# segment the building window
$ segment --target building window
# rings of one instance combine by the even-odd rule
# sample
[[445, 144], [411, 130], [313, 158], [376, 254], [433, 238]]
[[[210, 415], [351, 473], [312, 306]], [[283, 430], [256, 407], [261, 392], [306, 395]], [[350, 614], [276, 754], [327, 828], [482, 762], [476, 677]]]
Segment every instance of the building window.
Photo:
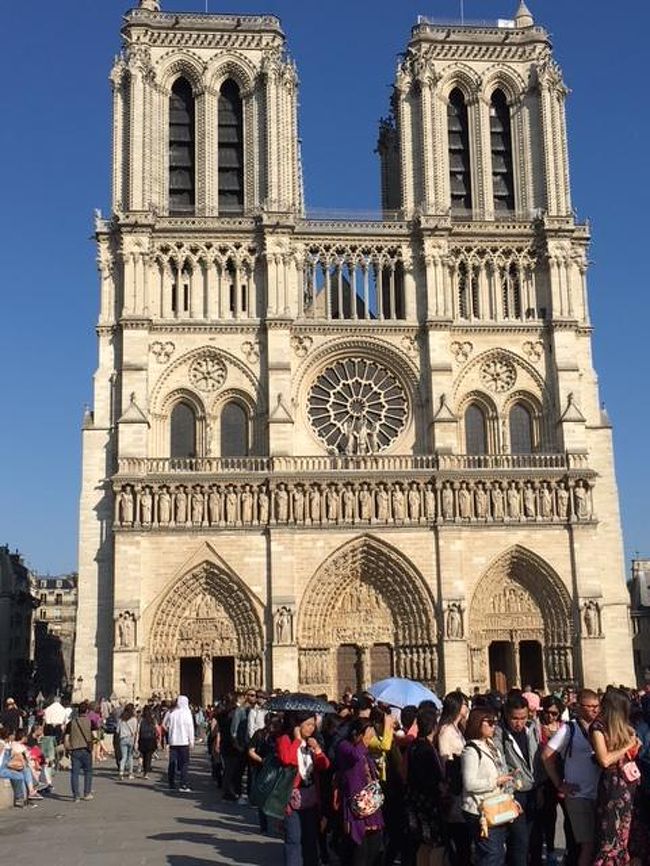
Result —
[[56, 593], [55, 598], [55, 604], [60, 607], [63, 603], [63, 597], [62, 593]]
[[193, 212], [195, 203], [195, 122], [194, 99], [190, 83], [184, 78], [180, 78], [173, 84], [169, 105], [169, 213], [182, 213]]
[[521, 285], [518, 268], [513, 261], [502, 273], [502, 288], [503, 314], [505, 319], [522, 319], [522, 308]]
[[496, 211], [511, 211], [515, 210], [512, 141], [510, 111], [505, 94], [498, 89], [492, 94], [490, 108], [490, 121], [493, 191], [494, 207]]
[[42, 620], [46, 620], [47, 618], [47, 611], [45, 608], [41, 608], [39, 612], [40, 618]]
[[463, 93], [457, 88], [450, 93], [448, 105], [448, 144], [451, 200], [452, 211], [471, 211], [472, 207], [471, 175], [470, 160], [468, 111]]
[[243, 106], [238, 86], [232, 79], [228, 79], [221, 87], [218, 105], [218, 192], [219, 212], [242, 212], [244, 204], [243, 120]]
[[487, 453], [487, 436], [485, 415], [482, 409], [476, 404], [471, 404], [467, 409], [465, 413], [465, 429], [466, 451], [467, 455], [483, 455]]
[[461, 261], [458, 267], [458, 309], [459, 317], [463, 319], [480, 318], [479, 277], [478, 268], [473, 266], [469, 267], [464, 261]]
[[184, 402], [180, 402], [172, 409], [170, 427], [170, 457], [175, 458], [191, 458], [196, 456], [196, 416], [192, 407]]
[[531, 413], [526, 406], [521, 403], [516, 403], [510, 411], [509, 419], [510, 441], [510, 449], [512, 454], [528, 454], [533, 452], [533, 421]]
[[48, 598], [47, 593], [41, 593], [40, 596], [40, 600], [41, 604], [47, 604], [47, 602]]
[[221, 415], [220, 437], [221, 445], [221, 456], [228, 457], [246, 456], [248, 452], [248, 421], [245, 411], [239, 403], [230, 400], [223, 408]]

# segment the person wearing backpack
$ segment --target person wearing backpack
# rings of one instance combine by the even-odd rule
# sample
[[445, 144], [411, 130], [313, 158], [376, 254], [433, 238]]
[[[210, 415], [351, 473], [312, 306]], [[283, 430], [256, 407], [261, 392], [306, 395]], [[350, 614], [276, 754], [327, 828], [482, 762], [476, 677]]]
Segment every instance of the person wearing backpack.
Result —
[[142, 759], [142, 775], [144, 779], [148, 778], [151, 771], [152, 759], [157, 747], [157, 730], [151, 706], [147, 704], [143, 710], [138, 731], [138, 735], [137, 746]]
[[[583, 689], [578, 693], [577, 706], [578, 717], [565, 724], [550, 740], [543, 751], [543, 761], [547, 773], [565, 804], [572, 836], [578, 849], [577, 859], [569, 858], [569, 866], [591, 866], [594, 855], [595, 824], [597, 792], [601, 771], [594, 759], [594, 754], [589, 734], [590, 726], [598, 716], [600, 703], [597, 693], [589, 689]], [[567, 837], [567, 850], [571, 851], [570, 839]]]
[[121, 756], [119, 768], [119, 780], [124, 779], [125, 771], [128, 771], [128, 778], [133, 780], [133, 760], [137, 735], [138, 724], [134, 706], [131, 702], [125, 706], [118, 724], [118, 732]]

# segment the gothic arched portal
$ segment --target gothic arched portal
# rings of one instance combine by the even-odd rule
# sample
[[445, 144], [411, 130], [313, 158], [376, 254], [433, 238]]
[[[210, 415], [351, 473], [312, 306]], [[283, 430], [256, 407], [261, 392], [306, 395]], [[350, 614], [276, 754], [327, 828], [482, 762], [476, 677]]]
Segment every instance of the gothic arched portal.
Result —
[[396, 549], [373, 537], [365, 536], [348, 543], [334, 553], [318, 568], [307, 587], [300, 606], [298, 621], [299, 667], [299, 686], [307, 691], [337, 694], [348, 686], [354, 689], [367, 687], [372, 681], [391, 675], [407, 676], [433, 685], [437, 678], [436, 620], [433, 601], [421, 575]]
[[207, 562], [183, 576], [165, 593], [154, 615], [150, 635], [149, 650], [152, 692], [168, 696], [176, 695], [183, 684], [184, 664], [187, 677], [193, 663], [202, 691], [201, 697], [211, 704], [214, 692], [221, 692], [224, 683], [212, 679], [232, 678], [227, 690], [261, 686], [263, 678], [263, 634], [261, 622], [253, 600], [238, 577], [221, 565]]
[[515, 546], [502, 554], [491, 564], [476, 586], [470, 608], [469, 624], [470, 646], [470, 681], [483, 688], [489, 686], [503, 691], [509, 687], [529, 684], [536, 688], [550, 688], [571, 683], [574, 677], [573, 664], [573, 633], [571, 597], [560, 577], [543, 559], [523, 547]]

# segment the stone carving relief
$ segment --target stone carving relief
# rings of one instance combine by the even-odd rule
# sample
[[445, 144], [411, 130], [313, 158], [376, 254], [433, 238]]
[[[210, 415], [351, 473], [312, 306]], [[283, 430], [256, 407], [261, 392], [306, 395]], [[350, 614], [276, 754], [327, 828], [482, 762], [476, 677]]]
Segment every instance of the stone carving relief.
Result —
[[215, 356], [206, 354], [195, 359], [190, 366], [189, 371], [189, 378], [191, 383], [198, 389], [204, 392], [214, 392], [220, 389], [226, 380], [227, 376], [227, 369], [225, 363], [219, 358]]
[[584, 626], [584, 635], [588, 638], [598, 638], [602, 636], [602, 622], [600, 605], [595, 600], [590, 600], [584, 603], [582, 611], [582, 615]]
[[260, 347], [259, 340], [255, 339], [256, 340], [247, 340], [241, 343], [241, 348], [242, 352], [250, 365], [255, 364], [259, 360], [260, 354]]
[[480, 373], [480, 377], [482, 382], [486, 388], [494, 393], [505, 393], [514, 387], [517, 379], [517, 371], [515, 366], [510, 359], [504, 356], [495, 355], [489, 358], [481, 364]]
[[117, 650], [133, 649], [136, 645], [136, 617], [133, 612], [126, 610], [119, 613], [116, 619], [115, 628], [115, 645]]
[[274, 617], [274, 636], [276, 645], [288, 645], [292, 644], [294, 640], [293, 629], [293, 622], [294, 616], [293, 611], [288, 605], [284, 605], [277, 608]]
[[401, 339], [402, 346], [408, 355], [416, 359], [418, 355], [418, 344], [417, 337], [406, 335]]
[[291, 345], [296, 356], [301, 359], [306, 357], [310, 350], [313, 344], [313, 338], [307, 335], [294, 335], [291, 339]]
[[538, 363], [542, 358], [544, 354], [544, 344], [540, 341], [527, 341], [523, 343], [523, 351], [532, 363]]
[[165, 342], [155, 341], [150, 346], [150, 350], [159, 364], [164, 364], [171, 358], [175, 350], [175, 344], [170, 341]]
[[390, 610], [377, 591], [369, 584], [359, 580], [351, 585], [341, 597], [332, 613], [331, 626], [331, 633], [334, 643], [343, 644], [349, 643], [360, 644], [370, 644], [384, 642], [392, 643], [394, 638], [394, 627]]
[[447, 603], [446, 616], [446, 622], [445, 634], [448, 640], [462, 640], [464, 636], [464, 608], [461, 602], [455, 601]]
[[452, 341], [450, 348], [451, 352], [458, 364], [461, 364], [468, 360], [473, 351], [473, 344], [468, 341]]
[[144, 484], [116, 483], [115, 527], [140, 529], [202, 527], [238, 527], [286, 524], [305, 526], [447, 523], [497, 523], [585, 522], [593, 520], [592, 480], [460, 480], [406, 480], [402, 481], [318, 482], [268, 484], [238, 483], [160, 483]]
[[211, 658], [216, 655], [237, 655], [237, 636], [234, 624], [224, 608], [213, 595], [204, 592], [195, 597], [187, 607], [182, 617], [178, 633], [178, 651], [180, 656], [199, 656]]

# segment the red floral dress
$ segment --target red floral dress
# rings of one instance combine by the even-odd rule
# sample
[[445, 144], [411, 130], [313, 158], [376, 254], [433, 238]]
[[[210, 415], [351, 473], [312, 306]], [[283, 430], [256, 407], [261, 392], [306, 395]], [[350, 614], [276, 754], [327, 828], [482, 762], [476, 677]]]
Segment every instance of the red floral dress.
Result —
[[[596, 855], [592, 866], [626, 866], [630, 861], [628, 847], [632, 817], [633, 803], [636, 785], [627, 781], [621, 771], [622, 761], [603, 770], [599, 783], [596, 810]], [[591, 725], [590, 732], [599, 731], [606, 736], [604, 725], [599, 719]]]

